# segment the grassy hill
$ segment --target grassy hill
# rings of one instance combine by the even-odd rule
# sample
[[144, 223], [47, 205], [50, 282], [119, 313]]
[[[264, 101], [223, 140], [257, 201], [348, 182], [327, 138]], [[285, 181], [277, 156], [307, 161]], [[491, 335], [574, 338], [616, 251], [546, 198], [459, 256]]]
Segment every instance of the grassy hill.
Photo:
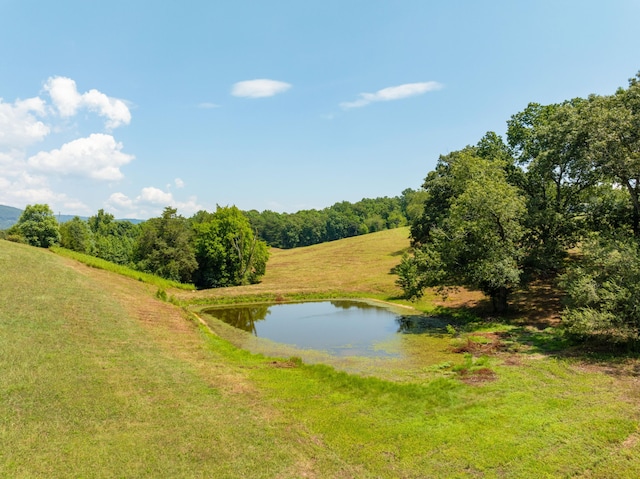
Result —
[[[393, 381], [349, 375], [324, 366], [308, 366], [292, 360], [256, 356], [235, 348], [209, 331], [186, 310], [155, 298], [157, 287], [89, 267], [40, 249], [0, 240], [0, 445], [0, 477], [154, 477], [281, 478], [566, 477], [638, 477], [640, 473], [640, 390], [635, 372], [640, 364], [632, 357], [602, 362], [596, 357], [564, 357], [543, 346], [558, 336], [552, 332], [495, 324], [455, 341], [509, 337], [509, 349], [483, 358], [478, 354], [459, 355], [460, 365], [480, 365], [489, 372], [483, 381], [469, 381], [445, 364], [423, 364], [420, 375], [399, 372]], [[407, 243], [398, 232], [396, 240], [381, 234], [288, 251], [274, 251], [270, 270], [262, 284], [244, 288], [242, 294], [355, 294], [393, 297], [393, 278], [387, 272]], [[184, 292], [203, 300], [231, 295], [231, 291], [214, 292]]]
[[352, 296], [356, 295], [386, 299], [399, 295], [402, 291], [395, 286], [395, 277], [390, 270], [400, 262], [401, 254], [409, 248], [409, 228], [398, 228], [311, 246], [286, 250], [276, 249], [271, 250], [266, 273], [259, 284], [240, 287], [224, 288], [202, 291], [189, 295], [182, 295], [184, 299], [195, 298], [212, 300], [240, 296], [278, 295], [282, 297], [324, 295]]

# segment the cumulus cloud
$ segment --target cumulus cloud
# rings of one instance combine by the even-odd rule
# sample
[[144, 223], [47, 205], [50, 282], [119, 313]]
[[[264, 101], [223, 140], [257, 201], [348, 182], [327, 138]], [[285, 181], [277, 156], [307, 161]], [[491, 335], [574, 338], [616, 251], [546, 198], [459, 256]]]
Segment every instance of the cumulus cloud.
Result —
[[165, 207], [169, 206], [174, 207], [178, 210], [178, 213], [184, 216], [190, 216], [200, 210], [205, 208], [198, 203], [196, 196], [189, 197], [187, 201], [182, 201], [175, 199], [172, 193], [164, 191], [155, 187], [146, 187], [141, 190], [140, 194], [133, 199], [121, 192], [113, 193], [106, 202], [107, 207], [118, 212], [126, 212], [126, 216], [139, 217], [148, 217], [160, 215]]
[[46, 115], [46, 103], [41, 99], [37, 97], [23, 100], [18, 100], [13, 103], [4, 103], [0, 97], [0, 147], [20, 148], [25, 147], [42, 140], [50, 133], [50, 128], [38, 118]]
[[48, 79], [44, 87], [51, 97], [52, 101], [61, 117], [65, 118], [73, 116], [83, 107], [91, 111], [97, 112], [101, 116], [106, 118], [106, 122], [105, 126], [110, 129], [129, 124], [131, 120], [131, 113], [125, 102], [119, 99], [113, 98], [95, 89], [92, 89], [82, 94], [78, 92], [76, 82], [70, 78], [62, 77], [53, 77]]
[[359, 108], [374, 102], [389, 101], [407, 98], [423, 94], [427, 92], [441, 89], [443, 87], [440, 83], [433, 81], [428, 82], [410, 83], [385, 88], [373, 93], [360, 93], [357, 100], [350, 102], [344, 102], [339, 105], [344, 109]]
[[92, 134], [88, 137], [77, 139], [65, 144], [59, 149], [55, 149], [48, 152], [40, 152], [28, 159], [28, 165], [36, 170], [55, 173], [63, 175], [79, 175], [100, 180], [119, 180], [124, 177], [119, 168], [133, 160], [134, 156], [122, 152], [122, 143], [116, 142], [113, 136], [105, 134]]
[[165, 206], [173, 204], [173, 195], [169, 192], [165, 192], [158, 188], [152, 187], [146, 187], [142, 189], [142, 190], [140, 195], [136, 198], [136, 202], [157, 205], [163, 205]]
[[[6, 103], [0, 97], [0, 203], [23, 207], [27, 204], [48, 203], [53, 209], [67, 213], [85, 214], [92, 211], [81, 199], [71, 197], [57, 191], [80, 191], [78, 179], [91, 178], [102, 180], [118, 180], [124, 178], [120, 168], [134, 159], [134, 155], [123, 153], [123, 146], [108, 134], [78, 134], [83, 129], [79, 121], [71, 125], [63, 120], [84, 111], [94, 112], [104, 119], [108, 129], [128, 124], [132, 118], [129, 109], [124, 101], [110, 97], [94, 89], [83, 93], [79, 92], [73, 79], [62, 77], [53, 77], [46, 80], [41, 96]], [[73, 134], [74, 141], [61, 140], [69, 134]], [[36, 144], [44, 140], [48, 141], [46, 149]]]
[[0, 178], [0, 204], [13, 205], [22, 208], [28, 204], [43, 203], [54, 205], [58, 208], [72, 209], [75, 211], [80, 211], [89, 212], [89, 208], [85, 204], [78, 200], [70, 198], [65, 194], [61, 193], [57, 193], [50, 188], [46, 178], [41, 176], [34, 175], [24, 172], [12, 178]]
[[174, 182], [176, 187], [179, 188], [183, 188], [185, 185], [184, 181], [180, 178], [175, 178]]
[[115, 207], [120, 210], [124, 209], [128, 210], [134, 208], [134, 202], [129, 198], [121, 192], [117, 192], [112, 194], [107, 201], [107, 203]]
[[253, 80], [243, 81], [234, 84], [231, 93], [233, 96], [240, 97], [255, 98], [270, 97], [280, 93], [282, 93], [290, 89], [292, 85], [285, 82], [268, 79], [257, 79]]

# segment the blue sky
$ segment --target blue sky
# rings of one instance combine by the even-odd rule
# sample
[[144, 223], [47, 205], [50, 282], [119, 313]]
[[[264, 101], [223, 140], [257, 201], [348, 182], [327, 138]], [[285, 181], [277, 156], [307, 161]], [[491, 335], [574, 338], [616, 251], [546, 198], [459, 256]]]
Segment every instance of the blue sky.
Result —
[[530, 102], [546, 104], [594, 94], [612, 94], [640, 69], [640, 2], [627, 0], [593, 1], [510, 1], [346, 0], [112, 1], [107, 2], [0, 0], [0, 204], [24, 208], [27, 204], [48, 203], [56, 213], [90, 215], [103, 208], [119, 217], [146, 218], [160, 214], [164, 206], [173, 205], [186, 217], [200, 209], [215, 210], [216, 205], [283, 212], [326, 207], [337, 202], [398, 195], [406, 188], [418, 188], [440, 155], [475, 143], [488, 131], [504, 134], [507, 120]]

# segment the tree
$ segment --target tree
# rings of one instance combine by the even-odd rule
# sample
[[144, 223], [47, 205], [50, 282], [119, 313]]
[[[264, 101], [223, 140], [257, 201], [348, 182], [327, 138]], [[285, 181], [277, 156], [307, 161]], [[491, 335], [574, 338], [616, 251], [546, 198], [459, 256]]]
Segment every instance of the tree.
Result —
[[549, 273], [559, 269], [568, 249], [576, 245], [584, 231], [584, 211], [585, 199], [601, 179], [601, 173], [595, 169], [588, 153], [590, 136], [586, 115], [587, 101], [580, 99], [576, 99], [562, 103], [543, 106], [532, 102], [524, 111], [512, 116], [508, 123], [508, 140], [516, 155], [516, 160], [525, 169], [511, 177], [526, 195], [527, 200], [526, 239], [529, 257], [527, 263], [529, 268], [540, 273]]
[[96, 215], [90, 217], [87, 221], [88, 226], [93, 234], [95, 248], [93, 254], [98, 257], [117, 264], [134, 266], [134, 251], [140, 231], [140, 226], [132, 223], [128, 221], [118, 220], [110, 213], [106, 213], [101, 208]]
[[625, 188], [628, 193], [633, 210], [632, 227], [635, 236], [640, 237], [640, 71], [635, 78], [630, 79], [628, 89], [620, 89], [612, 96], [590, 96], [588, 116], [591, 138], [589, 153], [591, 158], [602, 174], [612, 179]]
[[48, 204], [36, 204], [34, 205], [27, 205], [16, 225], [17, 230], [25, 239], [28, 244], [39, 247], [47, 248], [60, 242], [60, 234], [58, 222]]
[[470, 147], [440, 158], [436, 170], [428, 175], [423, 186], [428, 195], [423, 214], [412, 228], [413, 256], [405, 256], [396, 271], [400, 276], [398, 283], [404, 290], [407, 297], [419, 297], [425, 287], [444, 286], [467, 286], [480, 289], [491, 298], [495, 311], [502, 312], [507, 309], [509, 292], [520, 283], [524, 251], [521, 243], [523, 232], [522, 223], [525, 211], [524, 199], [515, 187], [507, 182], [504, 161], [481, 158], [475, 154], [474, 148]]
[[95, 246], [93, 238], [93, 234], [87, 223], [77, 216], [59, 226], [60, 228], [61, 239], [60, 244], [65, 248], [83, 253], [90, 254], [94, 252]]
[[191, 241], [192, 233], [189, 221], [178, 214], [176, 208], [166, 207], [161, 217], [148, 219], [142, 226], [142, 230], [135, 247], [135, 252], [134, 256], [138, 269], [155, 274], [168, 279], [188, 283], [192, 281], [192, 274], [198, 266]]
[[268, 256], [268, 249], [266, 243], [258, 238], [247, 219], [237, 207], [218, 207], [208, 221], [194, 224], [194, 238], [195, 256], [198, 266], [194, 276], [194, 282], [199, 287], [205, 288], [231, 286], [254, 283], [265, 273]]

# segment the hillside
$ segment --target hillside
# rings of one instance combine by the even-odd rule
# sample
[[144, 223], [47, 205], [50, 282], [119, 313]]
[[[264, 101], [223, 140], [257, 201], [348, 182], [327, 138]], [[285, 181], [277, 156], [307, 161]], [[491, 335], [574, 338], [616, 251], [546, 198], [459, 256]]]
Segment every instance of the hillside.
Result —
[[[458, 363], [480, 364], [486, 381], [468, 381], [448, 364], [433, 364], [422, 358], [416, 371], [395, 371], [393, 381], [359, 377], [295, 361], [251, 355], [212, 335], [185, 310], [155, 298], [156, 287], [74, 262], [41, 249], [0, 241], [0, 282], [0, 433], [4, 447], [0, 456], [0, 477], [186, 477], [319, 478], [524, 477], [638, 477], [640, 473], [640, 411], [634, 398], [640, 397], [634, 359], [602, 363], [594, 358], [564, 357], [540, 347], [556, 337], [550, 332], [500, 325], [498, 330], [511, 349], [485, 357], [459, 354]], [[298, 250], [273, 251], [274, 267], [262, 284], [247, 288], [277, 291], [320, 290], [313, 278], [330, 290], [343, 288], [392, 292], [393, 277], [384, 272], [398, 259], [405, 238], [386, 232]], [[408, 335], [405, 347], [425, 351], [425, 344], [449, 344], [451, 337]]]
[[390, 271], [399, 263], [403, 252], [409, 248], [409, 231], [407, 227], [388, 230], [305, 247], [290, 249], [272, 249], [268, 263], [266, 273], [259, 284], [241, 287], [223, 288], [201, 291], [187, 294], [175, 292], [185, 298], [213, 298], [231, 296], [259, 295], [269, 293], [284, 295], [328, 293], [332, 292], [388, 298], [398, 296], [402, 291], [394, 285], [396, 277]]
[[22, 213], [20, 209], [8, 206], [0, 205], [0, 230], [7, 229], [14, 225], [18, 220]]

